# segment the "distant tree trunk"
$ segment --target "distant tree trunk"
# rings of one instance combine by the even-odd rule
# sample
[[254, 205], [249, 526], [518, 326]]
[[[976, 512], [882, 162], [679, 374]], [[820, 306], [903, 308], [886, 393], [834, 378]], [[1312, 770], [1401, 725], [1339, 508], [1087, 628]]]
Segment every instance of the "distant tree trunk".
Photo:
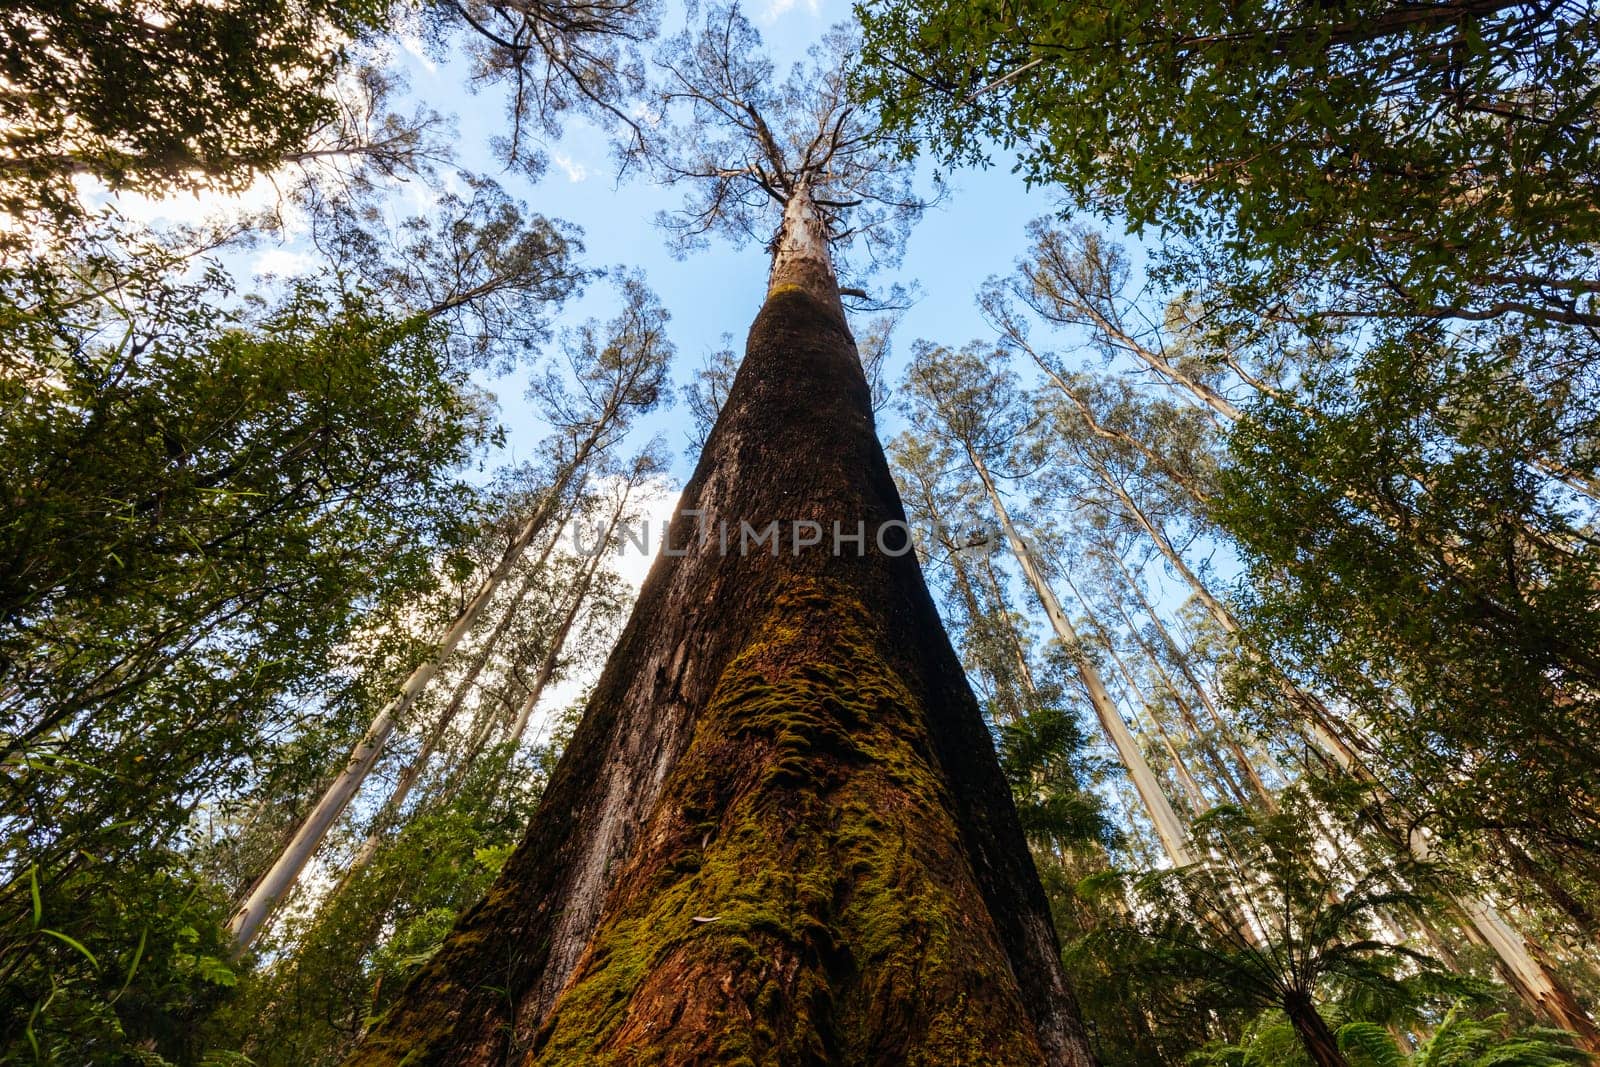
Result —
[[1506, 855], [1519, 875], [1533, 885], [1593, 943], [1600, 944], [1600, 920], [1590, 908], [1568, 891], [1546, 866], [1540, 863], [1522, 849], [1505, 831], [1497, 830], [1493, 834], [1496, 847]]
[[985, 583], [996, 606], [1005, 616], [1005, 629], [1008, 643], [1019, 672], [1020, 679], [1027, 693], [1031, 696], [1037, 695], [1037, 685], [1017, 628], [1009, 610], [1007, 597], [995, 569], [992, 556], [985, 554], [983, 561]]
[[1309, 997], [1303, 993], [1295, 992], [1287, 995], [1284, 1000], [1283, 1008], [1303, 1046], [1317, 1067], [1350, 1067], [1350, 1063], [1338, 1048], [1335, 1036]]
[[[1218, 708], [1207, 689], [1195, 674], [1163, 623], [1119, 558], [1108, 552], [1154, 627], [1190, 688], [1197, 696], [1218, 733], [1250, 780], [1258, 797], [1269, 812], [1278, 810], [1277, 801], [1231, 728], [1222, 717]], [[1178, 687], [1157, 653], [1144, 638], [1124, 606], [1118, 602], [1118, 611], [1146, 658], [1185, 711], [1186, 718], [1193, 722], [1193, 716]]]
[[[842, 311], [821, 222], [802, 183], [786, 208], [767, 299], [750, 333], [745, 360], [683, 497], [674, 527], [547, 790], [529, 832], [486, 899], [468, 912], [349, 1065], [671, 1063], [1092, 1064], [1046, 907], [991, 741], [910, 550], [898, 497], [874, 432], [868, 390]], [[777, 541], [752, 543], [776, 521]]]
[[516, 532], [499, 562], [483, 581], [478, 590], [441, 635], [432, 654], [412, 672], [390, 703], [377, 715], [340, 770], [266, 873], [259, 880], [229, 921], [235, 957], [246, 951], [286, 892], [293, 887], [303, 869], [377, 763], [400, 720], [426, 690], [440, 668], [477, 621], [530, 543], [540, 534], [557, 508], [567, 481], [584, 465], [598, 441], [598, 428], [581, 446], [557, 483], [544, 495], [532, 514]]
[[[1089, 624], [1102, 643], [1123, 681], [1130, 705], [1139, 706], [1161, 740], [1173, 765], [1173, 770], [1190, 802], [1191, 809], [1197, 815], [1205, 812], [1213, 806], [1184, 759], [1174, 740], [1116, 647], [1111, 634], [1100, 622], [1088, 600], [1068, 575], [1063, 575], [1063, 579], [1082, 610]], [[1197, 729], [1191, 734], [1197, 742], [1201, 739]]]
[[1087, 696], [1105, 734], [1123, 763], [1169, 859], [1177, 866], [1186, 866], [1194, 861], [1187, 842], [1189, 837], [1137, 742], [1108, 691], [1097, 667], [1089, 658], [1072, 623], [1061, 606], [1034, 554], [1014, 527], [1008, 511], [981, 456], [969, 449], [968, 457], [977, 472], [1006, 539], [1027, 581], [1033, 588], [1056, 635], [1074, 661]]
[[340, 884], [345, 884], [372, 859], [381, 843], [385, 828], [400, 812], [461, 709], [480, 675], [518, 616], [524, 600], [541, 578], [549, 558], [560, 539], [560, 532], [575, 511], [579, 486], [574, 488], [574, 502], [554, 524], [555, 533], [546, 542], [539, 555], [511, 596], [498, 622], [477, 650], [469, 666], [457, 683], [447, 703], [424, 738], [418, 751], [406, 764], [397, 777], [395, 787], [375, 818], [372, 827], [359, 850], [341, 875]]
[[622, 493], [606, 527], [580, 577], [569, 590], [565, 609], [548, 642], [536, 676], [520, 706], [508, 736], [511, 746], [519, 745], [532, 714], [559, 665], [562, 651], [587, 597], [605, 552], [626, 509], [631, 486]]

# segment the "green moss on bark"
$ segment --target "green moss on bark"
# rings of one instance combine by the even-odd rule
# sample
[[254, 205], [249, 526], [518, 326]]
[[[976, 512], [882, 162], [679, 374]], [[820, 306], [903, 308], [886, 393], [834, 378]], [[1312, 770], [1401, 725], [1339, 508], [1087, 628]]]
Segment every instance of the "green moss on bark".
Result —
[[869, 610], [838, 582], [794, 577], [724, 672], [631, 865], [613, 889], [595, 937], [540, 1033], [529, 1062], [542, 1064], [773, 1063], [1035, 1064], [1044, 1061], [961, 848], [919, 706], [886, 661], [884, 639]]

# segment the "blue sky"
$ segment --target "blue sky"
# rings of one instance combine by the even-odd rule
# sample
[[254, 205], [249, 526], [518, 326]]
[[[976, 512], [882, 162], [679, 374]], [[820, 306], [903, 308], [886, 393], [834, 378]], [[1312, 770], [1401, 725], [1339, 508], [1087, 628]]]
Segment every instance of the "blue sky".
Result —
[[[461, 71], [406, 55], [413, 95], [432, 108], [457, 117], [463, 163], [492, 175], [536, 211], [583, 227], [587, 261], [595, 266], [623, 264], [641, 269], [672, 315], [670, 334], [679, 351], [674, 379], [685, 382], [729, 333], [737, 350], [764, 297], [767, 256], [758, 245], [735, 248], [723, 240], [677, 261], [652, 218], [680, 203], [680, 192], [656, 186], [640, 174], [618, 186], [604, 133], [582, 122], [570, 123], [565, 138], [546, 148], [551, 162], [537, 186], [499, 171], [486, 150], [489, 139], [503, 130], [505, 119], [500, 100], [492, 92], [474, 96], [463, 89]], [[904, 314], [895, 336], [893, 381], [912, 339], [920, 337], [956, 344], [991, 333], [977, 315], [972, 299], [986, 276], [1006, 271], [1025, 246], [1024, 228], [1029, 219], [1055, 211], [1056, 202], [1046, 191], [1030, 191], [1004, 168], [953, 175], [946, 200], [927, 213], [912, 235], [900, 270], [879, 280], [920, 283], [922, 298]], [[781, 72], [832, 24], [851, 17], [846, 0], [777, 0], [748, 8]], [[505, 459], [524, 459], [543, 434], [537, 416], [522, 399], [522, 381], [510, 376], [488, 383], [497, 393], [508, 435]], [[688, 410], [680, 404], [651, 414], [640, 426], [639, 439], [663, 433], [675, 457], [674, 479], [681, 484], [691, 469], [683, 453], [689, 428]], [[613, 298], [602, 284], [568, 309], [564, 321], [606, 315]], [[664, 34], [683, 28], [683, 12], [674, 8], [663, 21]], [[896, 416], [882, 414], [884, 437], [892, 436]]]
[[[532, 211], [581, 226], [587, 266], [640, 268], [673, 316], [669, 333], [678, 351], [674, 380], [684, 383], [729, 334], [737, 352], [764, 296], [768, 257], [758, 244], [736, 247], [721, 239], [679, 261], [653, 219], [681, 203], [681, 191], [660, 187], [638, 171], [618, 185], [606, 133], [581, 119], [569, 121], [561, 141], [543, 146], [550, 163], [537, 183], [503, 169], [489, 150], [490, 141], [507, 130], [504, 100], [496, 87], [476, 94], [468, 89], [466, 62], [436, 62], [418, 45], [401, 43], [394, 60], [406, 72], [411, 100], [398, 101], [396, 109], [406, 113], [419, 103], [453, 120], [458, 166], [494, 178]], [[914, 338], [955, 345], [993, 335], [975, 311], [974, 296], [987, 276], [1007, 272], [1026, 246], [1024, 228], [1031, 219], [1056, 212], [1059, 200], [1047, 189], [1029, 190], [1005, 163], [991, 169], [962, 171], [946, 177], [946, 195], [914, 228], [899, 270], [871, 279], [874, 286], [898, 282], [919, 284], [920, 300], [904, 312], [895, 335], [888, 381], [897, 381]], [[745, 11], [763, 35], [780, 77], [832, 24], [852, 18], [849, 0], [755, 0]], [[546, 429], [524, 395], [528, 368], [482, 383], [496, 395], [507, 435], [504, 450], [485, 459], [484, 471], [534, 455]], [[245, 198], [182, 195], [155, 202], [120, 197], [119, 207], [133, 218], [181, 223], [242, 206], [264, 207], [273, 200], [271, 183], [263, 181]], [[241, 279], [258, 273], [289, 274], [316, 266], [292, 226], [281, 239], [260, 243], [246, 256], [225, 258]], [[673, 481], [681, 485], [693, 466], [683, 454], [691, 427], [688, 410], [680, 403], [654, 412], [639, 424], [635, 444], [662, 434], [674, 457]], [[614, 293], [601, 283], [564, 308], [556, 324], [607, 317], [616, 305]], [[440, 191], [414, 179], [393, 187], [388, 206], [395, 220], [423, 211]], [[663, 37], [685, 28], [682, 4], [668, 3], [661, 29]], [[883, 439], [894, 436], [899, 420], [891, 408], [879, 414]], [[932, 192], [931, 168], [923, 167], [924, 190]], [[444, 185], [461, 183], [446, 170]]]

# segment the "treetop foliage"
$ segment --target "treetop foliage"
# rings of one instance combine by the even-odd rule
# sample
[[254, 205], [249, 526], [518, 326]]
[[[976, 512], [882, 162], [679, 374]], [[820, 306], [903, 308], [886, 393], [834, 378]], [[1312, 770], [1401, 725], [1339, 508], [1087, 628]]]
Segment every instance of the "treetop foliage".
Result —
[[154, 191], [201, 186], [236, 188], [302, 150], [318, 130], [337, 118], [332, 86], [349, 42], [380, 22], [388, 5], [380, 2], [341, 3], [328, 0], [256, 0], [220, 5], [190, 0], [160, 0], [133, 8], [110, 0], [89, 4], [25, 3], [9, 5], [0, 20], [0, 69], [8, 87], [0, 97], [0, 208], [15, 215], [73, 206], [75, 175], [99, 177], [112, 187]]
[[664, 182], [689, 186], [684, 209], [662, 216], [661, 222], [685, 249], [697, 247], [713, 232], [738, 242], [771, 240], [785, 203], [800, 185], [808, 187], [838, 249], [858, 246], [867, 252], [862, 268], [893, 265], [925, 203], [914, 191], [911, 170], [879, 127], [876, 113], [851, 96], [845, 75], [858, 41], [850, 27], [833, 27], [782, 80], [762, 51], [760, 36], [737, 4], [711, 6], [699, 31], [686, 30], [663, 43], [656, 60], [662, 74], [653, 90], [660, 107], [659, 124], [636, 146], [636, 155]]
[[868, 0], [857, 5], [866, 40], [858, 83], [910, 151], [922, 140], [949, 163], [986, 162], [995, 148], [1014, 155], [1029, 180], [1061, 186], [1081, 204], [1205, 244], [1222, 239], [1218, 258], [1231, 276], [1251, 282], [1262, 312], [1292, 289], [1295, 313], [1492, 319], [1514, 313], [1548, 324], [1596, 325], [1593, 246], [1600, 232], [1593, 182], [1600, 165], [1596, 120], [1600, 28], [1592, 3], [1371, 3], [1314, 9], [1268, 1], [1225, 7], [1147, 0], [1108, 6], [1038, 2], [996, 6]]

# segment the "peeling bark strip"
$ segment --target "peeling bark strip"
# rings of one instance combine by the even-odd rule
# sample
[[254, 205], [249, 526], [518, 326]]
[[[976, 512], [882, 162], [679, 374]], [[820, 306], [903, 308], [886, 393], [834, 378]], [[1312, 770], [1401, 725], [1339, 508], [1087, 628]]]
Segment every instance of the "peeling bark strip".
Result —
[[[533, 1064], [982, 1064], [1086, 1067], [1093, 1063], [1061, 968], [1045, 902], [982, 719], [912, 556], [882, 553], [723, 554], [682, 528], [671, 531], [672, 555], [660, 555], [524, 841], [485, 900], [471, 910], [347, 1067]], [[775, 272], [773, 289], [751, 332], [744, 364], [679, 507], [716, 521], [763, 523], [776, 516], [879, 527], [905, 518], [872, 424], [867, 386], [836, 298], [821, 296], [813, 279]]]

